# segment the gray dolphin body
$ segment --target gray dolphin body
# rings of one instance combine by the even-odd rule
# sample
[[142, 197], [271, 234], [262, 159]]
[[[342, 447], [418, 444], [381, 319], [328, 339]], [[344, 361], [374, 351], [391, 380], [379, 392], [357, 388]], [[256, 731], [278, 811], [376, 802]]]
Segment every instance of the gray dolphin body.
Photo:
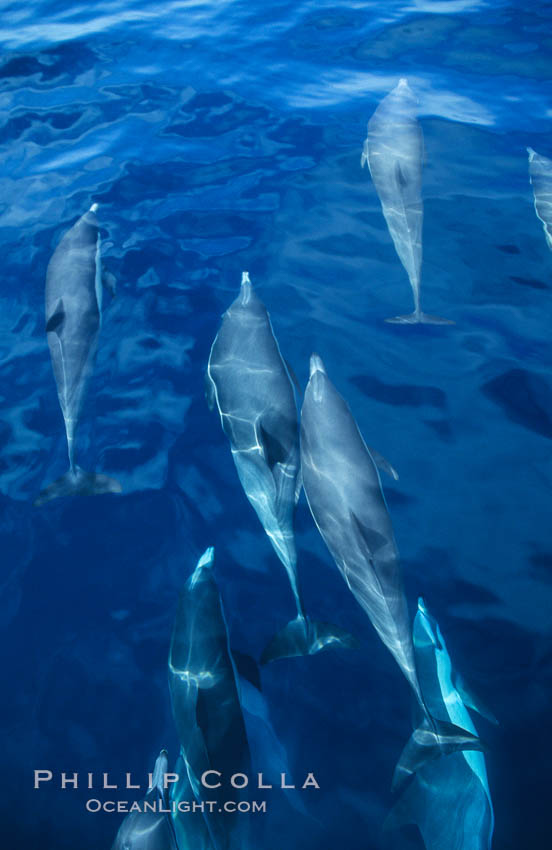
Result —
[[158, 809], [167, 809], [168, 795], [164, 787], [164, 777], [168, 770], [167, 752], [162, 750], [156, 762], [151, 784], [144, 801], [155, 806], [156, 811], [143, 811], [131, 812], [127, 815], [122, 823], [112, 846], [112, 850], [188, 850], [178, 847], [174, 828], [171, 817], [168, 811], [163, 812]]
[[304, 490], [315, 522], [347, 585], [369, 618], [382, 641], [391, 652], [410, 685], [424, 714], [424, 720], [412, 747], [405, 748], [398, 773], [401, 777], [413, 772], [422, 763], [442, 753], [457, 749], [478, 748], [477, 738], [450, 724], [434, 720], [427, 709], [418, 679], [410, 623], [395, 539], [377, 468], [348, 406], [328, 378], [322, 360], [312, 354], [309, 381], [305, 393], [301, 418], [301, 458]]
[[[235, 817], [220, 810], [228, 794], [228, 788], [208, 789], [201, 782], [202, 775], [209, 770], [219, 771], [226, 780], [234, 773], [250, 774], [250, 753], [240, 700], [236, 669], [230, 649], [226, 622], [219, 592], [213, 573], [214, 550], [210, 548], [200, 558], [195, 570], [186, 583], [179, 600], [170, 647], [168, 665], [172, 710], [190, 785], [196, 801], [216, 801], [215, 811], [204, 813], [205, 821], [213, 846], [217, 850], [247, 846], [247, 838], [242, 831], [247, 829], [247, 819], [242, 815]], [[218, 777], [211, 777], [210, 784], [216, 783]], [[190, 817], [183, 813], [182, 819]]]
[[270, 643], [263, 654], [262, 662], [282, 657], [312, 654], [332, 644], [350, 645], [351, 637], [336, 627], [312, 621], [306, 617], [299, 587], [293, 526], [295, 506], [300, 492], [300, 467], [299, 436], [295, 395], [289, 372], [280, 352], [266, 308], [254, 292], [248, 274], [244, 272], [239, 295], [224, 315], [221, 327], [212, 345], [207, 372], [206, 390], [209, 406], [218, 408], [223, 429], [230, 442], [233, 459], [243, 488], [288, 575], [297, 609], [297, 616]]
[[529, 159], [529, 169], [530, 181], [533, 189], [535, 212], [543, 226], [548, 247], [552, 250], [552, 160], [537, 153], [531, 148], [527, 148]]
[[384, 216], [397, 253], [408, 275], [414, 298], [414, 313], [386, 320], [395, 323], [453, 324], [450, 320], [428, 315], [421, 311], [420, 296], [422, 253], [423, 202], [422, 197], [422, 164], [424, 147], [422, 129], [417, 120], [417, 109], [416, 100], [405, 79], [401, 79], [399, 83], [379, 104], [368, 124], [368, 133], [361, 158], [361, 166], [368, 163], [371, 176], [380, 200]]
[[45, 297], [47, 337], [58, 394], [65, 425], [70, 468], [68, 472], [41, 492], [35, 504], [41, 504], [52, 499], [77, 493], [96, 494], [122, 491], [119, 482], [106, 476], [86, 472], [75, 464], [75, 440], [79, 417], [88, 382], [93, 369], [101, 323], [102, 285], [112, 286], [102, 275], [100, 255], [100, 235], [95, 213], [97, 205], [93, 205], [61, 239], [48, 265]]

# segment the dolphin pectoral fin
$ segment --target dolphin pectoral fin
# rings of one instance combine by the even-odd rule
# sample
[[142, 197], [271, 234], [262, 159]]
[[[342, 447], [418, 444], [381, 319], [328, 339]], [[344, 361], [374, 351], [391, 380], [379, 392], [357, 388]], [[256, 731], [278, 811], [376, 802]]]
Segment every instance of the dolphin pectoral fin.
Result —
[[46, 325], [46, 333], [59, 333], [65, 319], [65, 311], [63, 301], [61, 298], [57, 303], [54, 311], [48, 318]]
[[363, 150], [361, 156], [360, 163], [361, 169], [367, 164], [369, 169], [368, 146], [368, 139], [365, 139], [363, 146]]
[[210, 376], [208, 370], [205, 374], [205, 386], [204, 384], [206, 402], [210, 411], [213, 411], [216, 403], [216, 398], [215, 387], [213, 382]]
[[115, 276], [111, 273], [104, 270], [102, 273], [102, 284], [109, 292], [113, 299], [116, 295], [117, 284]]
[[358, 642], [354, 637], [339, 627], [331, 624], [313, 621], [299, 616], [291, 621], [279, 632], [274, 636], [265, 648], [261, 656], [261, 664], [265, 664], [278, 659], [312, 655], [328, 648], [356, 648]]
[[498, 725], [499, 722], [492, 712], [485, 706], [481, 702], [468, 687], [460, 674], [453, 672], [453, 683], [454, 687], [457, 691], [466, 707], [476, 712], [481, 716], [494, 725]]
[[294, 503], [297, 504], [299, 500], [302, 488], [303, 488], [303, 482], [302, 471], [300, 468], [297, 476], [294, 497]]
[[376, 465], [380, 469], [384, 471], [391, 477], [395, 480], [399, 480], [399, 476], [393, 466], [388, 462], [384, 456], [372, 447], [368, 447], [370, 454]]
[[291, 366], [287, 359], [283, 358], [289, 376], [296, 389], [301, 396], [303, 391], [295, 372]]
[[443, 325], [452, 325], [456, 323], [452, 320], [426, 314], [422, 312], [418, 313], [414, 312], [412, 313], [385, 319], [386, 323], [399, 324], [420, 324]]
[[457, 751], [472, 750], [482, 751], [484, 747], [480, 739], [475, 735], [449, 722], [424, 717], [421, 724], [414, 731], [402, 752], [394, 772], [391, 790], [395, 791], [403, 785], [407, 778], [420, 769], [424, 764]]
[[54, 499], [76, 495], [95, 495], [111, 493], [120, 493], [123, 489], [118, 481], [103, 474], [90, 473], [76, 467], [74, 471], [70, 470], [64, 475], [42, 490], [34, 503], [36, 507]]

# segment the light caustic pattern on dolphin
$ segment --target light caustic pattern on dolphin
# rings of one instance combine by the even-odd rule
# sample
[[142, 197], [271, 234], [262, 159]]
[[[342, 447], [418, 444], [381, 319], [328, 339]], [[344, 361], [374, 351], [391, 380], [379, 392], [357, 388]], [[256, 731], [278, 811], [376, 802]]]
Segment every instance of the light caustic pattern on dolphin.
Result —
[[[425, 764], [417, 773], [413, 781], [405, 788], [386, 821], [386, 832], [408, 824], [418, 824], [427, 850], [490, 850], [494, 825], [494, 816], [484, 757], [480, 751], [462, 751]], [[468, 712], [468, 707], [481, 713], [481, 709], [453, 669], [444, 639], [437, 623], [429, 613], [424, 601], [420, 598], [413, 628], [413, 641], [420, 683], [426, 703], [435, 717], [449, 721], [476, 735], [477, 731]]]
[[122, 491], [119, 482], [105, 475], [89, 473], [80, 468], [75, 461], [75, 440], [83, 400], [94, 363], [101, 323], [102, 287], [106, 286], [114, 292], [112, 278], [102, 273], [100, 253], [100, 236], [96, 215], [97, 206], [95, 203], [61, 239], [47, 267], [45, 299], [47, 338], [58, 395], [65, 425], [69, 462], [68, 472], [41, 492], [35, 504], [41, 504], [55, 498], [77, 493], [96, 494]]
[[333, 644], [351, 645], [351, 638], [338, 628], [308, 620], [306, 616], [299, 587], [293, 526], [295, 506], [300, 492], [300, 475], [299, 438], [295, 394], [289, 370], [280, 352], [267, 310], [253, 290], [248, 273], [244, 271], [239, 295], [223, 316], [222, 324], [211, 348], [206, 379], [206, 396], [211, 409], [216, 405], [220, 415], [222, 427], [230, 442], [233, 459], [243, 488], [288, 575], [297, 609], [297, 616], [276, 636], [263, 653], [263, 661], [289, 656], [311, 654]]
[[379, 104], [368, 124], [368, 135], [365, 141], [361, 158], [361, 166], [367, 163], [381, 204], [386, 223], [397, 253], [408, 275], [414, 298], [414, 313], [386, 320], [395, 323], [453, 324], [450, 320], [428, 315], [421, 311], [420, 298], [422, 256], [423, 203], [422, 198], [422, 164], [424, 147], [422, 130], [417, 118], [417, 102], [405, 79], [401, 79], [399, 83]]
[[[165, 786], [165, 777], [168, 772], [168, 764], [167, 753], [163, 749], [156, 761], [151, 784], [139, 811], [130, 812], [125, 818], [119, 829], [111, 850], [187, 850], [178, 845], [172, 820], [168, 807], [168, 796]], [[144, 802], [152, 805], [153, 811], [143, 806]]]
[[349, 588], [369, 618], [381, 639], [391, 652], [408, 681], [425, 716], [413, 749], [404, 752], [401, 766], [410, 773], [419, 764], [441, 752], [480, 746], [476, 738], [451, 724], [435, 720], [427, 709], [418, 680], [408, 612], [396, 543], [376, 464], [346, 403], [329, 380], [320, 356], [311, 355], [310, 378], [305, 392], [301, 420], [301, 458], [304, 490], [315, 522]]
[[[236, 817], [222, 811], [224, 788], [207, 790], [201, 782], [202, 773], [214, 768], [225, 777], [240, 772], [250, 776], [250, 751], [241, 707], [236, 668], [230, 649], [226, 621], [218, 587], [213, 574], [214, 548], [209, 548], [202, 556], [180, 595], [169, 652], [168, 671], [173, 715], [192, 793], [198, 802], [217, 801], [213, 811], [204, 811], [205, 825], [215, 850], [227, 850], [247, 846], [248, 819], [242, 815]], [[176, 817], [183, 822], [176, 826], [179, 835], [187, 830], [188, 813]], [[205, 841], [205, 837], [196, 831], [198, 840]]]
[[535, 211], [537, 216], [542, 223], [548, 247], [552, 250], [552, 160], [539, 154], [531, 148], [527, 148], [529, 159], [529, 170], [530, 180], [533, 190]]

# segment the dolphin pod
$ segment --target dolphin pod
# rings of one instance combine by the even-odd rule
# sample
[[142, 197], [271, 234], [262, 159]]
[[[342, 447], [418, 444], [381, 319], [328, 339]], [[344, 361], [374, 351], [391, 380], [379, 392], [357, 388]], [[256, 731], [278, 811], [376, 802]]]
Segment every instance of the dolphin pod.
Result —
[[531, 148], [527, 148], [529, 160], [529, 169], [530, 181], [533, 189], [535, 212], [542, 224], [548, 246], [552, 251], [552, 160], [537, 153]]
[[129, 813], [122, 822], [112, 846], [112, 850], [186, 850], [186, 846], [178, 845], [172, 820], [168, 808], [168, 795], [164, 785], [164, 778], [168, 771], [168, 762], [167, 753], [163, 749], [156, 761], [151, 784], [146, 795], [144, 802], [152, 805], [153, 810], [145, 809]]
[[367, 163], [381, 204], [384, 217], [396, 251], [408, 275], [414, 298], [414, 313], [387, 319], [391, 323], [404, 323], [453, 324], [450, 320], [428, 315], [422, 312], [420, 304], [423, 210], [422, 191], [423, 132], [417, 118], [417, 102], [404, 77], [398, 84], [381, 102], [368, 123], [368, 132], [361, 157], [361, 168]]
[[77, 493], [96, 494], [121, 492], [121, 484], [105, 475], [86, 472], [75, 463], [75, 442], [81, 408], [94, 363], [101, 323], [102, 293], [104, 285], [114, 291], [112, 279], [102, 273], [100, 254], [100, 235], [96, 216], [97, 204], [93, 206], [64, 234], [50, 260], [46, 275], [45, 305], [47, 338], [58, 395], [65, 425], [69, 462], [69, 471], [40, 492], [35, 504], [39, 505], [56, 498]]
[[[481, 752], [463, 751], [424, 765], [401, 795], [386, 820], [385, 830], [390, 831], [409, 824], [417, 824], [424, 840], [426, 850], [490, 850], [494, 825], [494, 816], [484, 757]], [[424, 697], [434, 716], [445, 719], [477, 735], [467, 707], [474, 707], [474, 701], [457, 682], [444, 639], [437, 623], [429, 613], [424, 601], [420, 598], [413, 628], [413, 643]]]
[[[204, 811], [205, 822], [214, 850], [245, 846], [247, 842], [244, 834], [248, 820], [242, 816], [236, 818], [221, 812], [225, 788], [206, 788], [201, 781], [204, 772], [214, 768], [225, 776], [240, 772], [249, 775], [251, 762], [246, 729], [241, 707], [237, 673], [230, 649], [226, 621], [218, 587], [213, 575], [214, 549], [209, 547], [201, 557], [181, 593], [175, 618], [168, 660], [169, 682], [173, 715], [180, 743], [182, 757], [193, 796], [199, 803], [207, 800], [218, 801], [214, 811]], [[185, 829], [187, 825], [182, 824], [177, 829]], [[182, 815], [183, 822], [189, 815]]]
[[353, 641], [347, 633], [334, 626], [310, 620], [306, 615], [299, 586], [293, 525], [295, 506], [301, 490], [299, 440], [295, 395], [289, 368], [282, 357], [267, 310], [254, 291], [248, 273], [243, 272], [239, 295], [224, 314], [221, 326], [211, 348], [206, 377], [206, 395], [210, 409], [217, 407], [223, 429], [230, 442], [233, 459], [243, 488], [287, 573], [296, 605], [297, 615], [267, 646], [262, 657], [263, 663], [277, 658], [312, 654], [332, 645], [351, 646]]
[[427, 761], [458, 749], [480, 749], [480, 744], [476, 736], [448, 721], [435, 718], [426, 704], [418, 679], [411, 630], [395, 538], [376, 465], [347, 404], [330, 381], [320, 356], [312, 355], [310, 363], [310, 377], [305, 393], [301, 418], [301, 459], [304, 490], [314, 521], [349, 588], [369, 618], [382, 641], [393, 655], [411, 687], [423, 714], [423, 721], [403, 751], [395, 776], [394, 785]]

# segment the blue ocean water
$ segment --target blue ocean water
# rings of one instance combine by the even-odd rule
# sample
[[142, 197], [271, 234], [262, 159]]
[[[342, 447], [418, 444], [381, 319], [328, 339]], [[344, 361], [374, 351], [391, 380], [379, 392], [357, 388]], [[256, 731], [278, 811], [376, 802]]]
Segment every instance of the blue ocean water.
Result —
[[[366, 439], [394, 464], [401, 479], [382, 481], [401, 554], [409, 605], [423, 595], [437, 618], [455, 664], [499, 721], [498, 727], [479, 720], [496, 819], [494, 850], [550, 847], [549, 814], [552, 569], [549, 512], [552, 421], [549, 368], [552, 258], [534, 211], [525, 147], [551, 156], [551, 4], [436, 0], [376, 2], [104, 2], [82, 5], [34, 1], [0, 4], [0, 240], [3, 260], [0, 288], [0, 483], [3, 789], [1, 806], [2, 846], [13, 848], [110, 848], [122, 816], [86, 812], [87, 788], [59, 790], [60, 772], [145, 776], [163, 745], [176, 758], [177, 747], [167, 687], [166, 659], [178, 592], [206, 546], [212, 545], [233, 648], [258, 659], [268, 640], [294, 613], [284, 572], [240, 487], [227, 441], [203, 397], [209, 348], [246, 268], [268, 310], [281, 348], [304, 388], [312, 350], [322, 355], [332, 379], [349, 403]], [[305, 811], [292, 810], [276, 791], [263, 826], [262, 850], [379, 847], [380, 828], [394, 800], [390, 787], [393, 767], [411, 730], [411, 698], [407, 684], [339, 575], [302, 498], [295, 518], [300, 574], [309, 613], [354, 632], [360, 648], [277, 662], [262, 668], [262, 691], [295, 779], [313, 770], [322, 788], [300, 797]], [[104, 265], [118, 279], [117, 297], [106, 305], [96, 365], [79, 432], [80, 463], [119, 478], [123, 494], [34, 505], [39, 490], [66, 470], [66, 445], [44, 330], [44, 283], [47, 264], [60, 237], [93, 202], [98, 203]], [[426, 311], [455, 320], [454, 327], [389, 325], [383, 318], [411, 310], [411, 290], [387, 231], [373, 183], [359, 162], [368, 118], [401, 76], [417, 94], [425, 139], [423, 304]], [[33, 769], [52, 769], [57, 781], [35, 792]]]

